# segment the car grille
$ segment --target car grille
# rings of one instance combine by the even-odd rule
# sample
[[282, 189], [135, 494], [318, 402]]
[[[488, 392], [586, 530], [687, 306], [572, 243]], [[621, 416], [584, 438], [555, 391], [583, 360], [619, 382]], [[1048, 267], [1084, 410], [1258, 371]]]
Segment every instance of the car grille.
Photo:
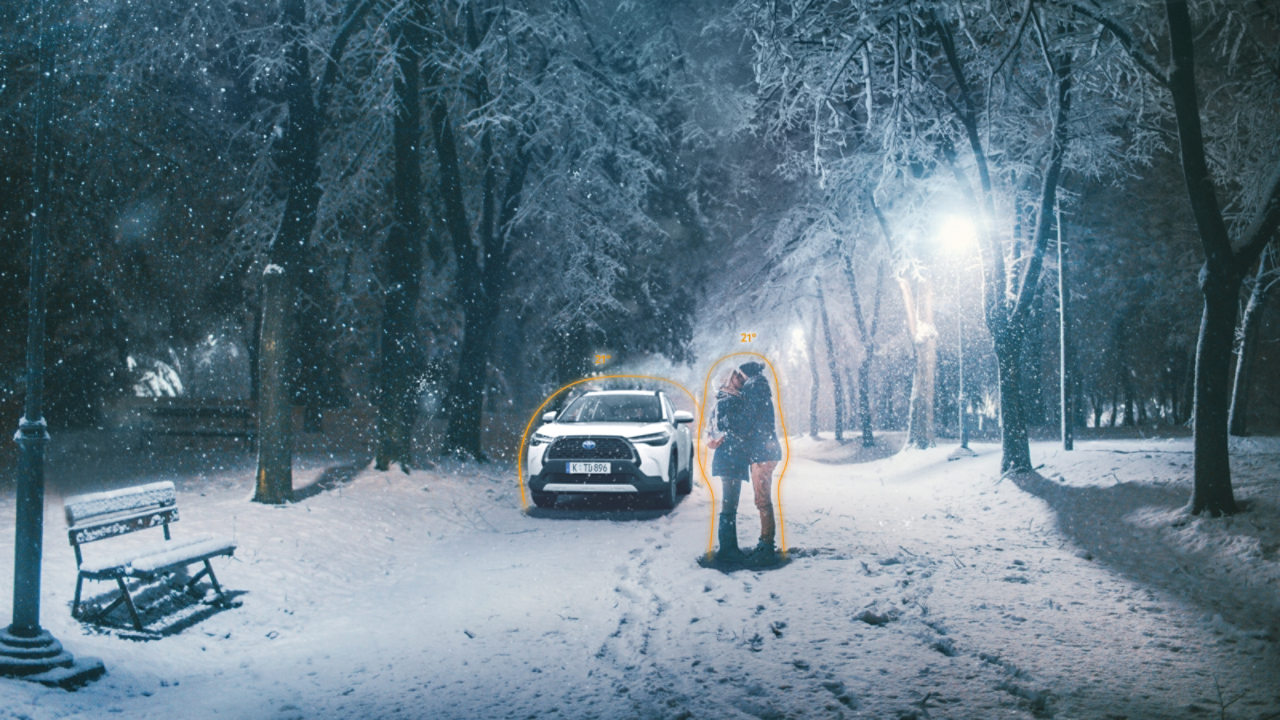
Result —
[[[564, 437], [556, 439], [546, 453], [544, 460], [555, 459], [577, 459], [592, 460], [597, 459], [630, 460], [634, 457], [630, 446], [624, 439], [613, 437]], [[583, 444], [589, 440], [595, 443], [594, 448], [584, 448]]]

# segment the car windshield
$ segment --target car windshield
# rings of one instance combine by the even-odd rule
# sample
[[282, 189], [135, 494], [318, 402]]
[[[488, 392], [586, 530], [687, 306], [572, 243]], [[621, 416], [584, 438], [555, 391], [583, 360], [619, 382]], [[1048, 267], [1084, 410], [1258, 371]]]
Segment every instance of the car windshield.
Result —
[[590, 394], [581, 397], [573, 402], [556, 418], [557, 422], [573, 423], [600, 422], [630, 422], [651, 423], [661, 421], [662, 413], [658, 397], [654, 395], [618, 395]]

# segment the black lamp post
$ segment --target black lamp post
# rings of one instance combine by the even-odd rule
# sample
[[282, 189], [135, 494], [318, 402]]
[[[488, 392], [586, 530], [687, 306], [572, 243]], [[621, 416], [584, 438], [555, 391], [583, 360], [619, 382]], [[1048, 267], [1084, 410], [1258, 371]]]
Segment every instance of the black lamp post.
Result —
[[36, 102], [36, 151], [33, 190], [35, 199], [31, 225], [32, 249], [30, 269], [30, 298], [25, 409], [15, 439], [22, 449], [17, 486], [13, 610], [12, 624], [0, 632], [0, 675], [16, 676], [53, 686], [71, 688], [97, 678], [105, 672], [102, 662], [94, 658], [75, 659], [40, 623], [40, 602], [44, 497], [44, 457], [48, 436], [42, 412], [45, 340], [45, 289], [51, 218], [50, 142], [53, 59], [45, 6], [42, 1], [39, 37], [39, 72]]

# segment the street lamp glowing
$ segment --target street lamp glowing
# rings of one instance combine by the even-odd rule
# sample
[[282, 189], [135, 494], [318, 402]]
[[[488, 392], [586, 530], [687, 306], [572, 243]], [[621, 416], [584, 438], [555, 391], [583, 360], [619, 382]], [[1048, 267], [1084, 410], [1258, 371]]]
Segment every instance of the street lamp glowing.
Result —
[[943, 248], [950, 251], [959, 251], [972, 246], [977, 241], [977, 234], [974, 225], [970, 219], [962, 215], [951, 214], [945, 217], [939, 227], [937, 235], [937, 243]]

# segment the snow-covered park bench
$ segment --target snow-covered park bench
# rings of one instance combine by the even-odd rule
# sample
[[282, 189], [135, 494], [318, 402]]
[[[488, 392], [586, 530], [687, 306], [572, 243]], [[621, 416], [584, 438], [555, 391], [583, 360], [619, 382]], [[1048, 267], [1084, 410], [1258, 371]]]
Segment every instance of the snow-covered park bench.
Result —
[[[121, 596], [93, 617], [102, 619], [123, 603], [128, 607], [135, 629], [144, 630], [126, 582], [130, 578], [147, 582], [197, 563], [203, 563], [204, 568], [186, 583], [185, 589], [188, 593], [207, 574], [221, 602], [226, 600], [209, 561], [216, 556], [231, 556], [236, 548], [233, 540], [206, 534], [175, 540], [171, 539], [169, 525], [179, 519], [174, 483], [165, 481], [104, 492], [73, 496], [65, 500], [64, 505], [70, 543], [74, 548], [78, 566], [78, 574], [72, 616], [78, 616], [82, 586], [85, 579], [104, 581], [116, 580]], [[82, 554], [82, 545], [139, 531], [163, 526], [164, 540], [141, 548], [99, 553], [87, 561]]]

